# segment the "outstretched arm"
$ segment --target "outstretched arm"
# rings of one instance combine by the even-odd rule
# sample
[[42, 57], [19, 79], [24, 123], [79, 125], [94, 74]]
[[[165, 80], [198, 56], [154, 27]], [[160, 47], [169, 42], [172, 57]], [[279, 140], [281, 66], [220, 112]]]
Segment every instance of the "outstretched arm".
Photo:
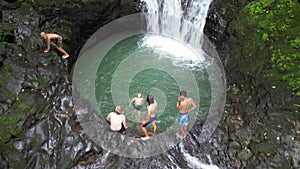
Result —
[[135, 98], [134, 98], [130, 101], [129, 105], [131, 105], [135, 100]]
[[50, 50], [50, 38], [49, 37], [45, 40], [47, 40], [47, 49], [44, 50], [45, 54], [46, 53]]

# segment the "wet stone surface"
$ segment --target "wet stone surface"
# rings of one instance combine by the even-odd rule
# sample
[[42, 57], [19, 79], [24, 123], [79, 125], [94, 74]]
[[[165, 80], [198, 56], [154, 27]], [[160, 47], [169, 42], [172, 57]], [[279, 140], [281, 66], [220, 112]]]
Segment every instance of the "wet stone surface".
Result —
[[[218, 0], [214, 1], [210, 11], [205, 32], [212, 41], [216, 44], [226, 71], [228, 89], [225, 110], [221, 122], [211, 138], [202, 144], [198, 143], [195, 137], [200, 135], [203, 122], [199, 121], [184, 140], [166, 153], [145, 159], [131, 159], [115, 155], [104, 150], [83, 132], [74, 108], [72, 97], [71, 69], [82, 46], [89, 36], [101, 26], [123, 15], [136, 12], [136, 1], [93, 1], [61, 4], [61, 2], [37, 1], [23, 2], [2, 0], [0, 4], [2, 8], [2, 17], [0, 37], [0, 93], [0, 168], [6, 169], [11, 168], [120, 168], [134, 169], [139, 168], [194, 168], [188, 160], [194, 157], [206, 164], [214, 164], [222, 168], [296, 168], [300, 166], [300, 122], [284, 105], [294, 102], [294, 99], [281, 82], [265, 81], [261, 78], [253, 77], [244, 82], [246, 76], [242, 70], [236, 70], [241, 61], [237, 56], [228, 51], [234, 40], [229, 38], [235, 34], [227, 30], [235, 15], [248, 1], [242, 1], [237, 4], [222, 2]], [[52, 31], [64, 35], [64, 47], [72, 54], [69, 59], [63, 60], [60, 53], [53, 49], [46, 53], [41, 52], [45, 49], [45, 42], [38, 34], [42, 31]], [[241, 46], [231, 46], [233, 48], [240, 48]], [[272, 88], [273, 84], [278, 88]]]

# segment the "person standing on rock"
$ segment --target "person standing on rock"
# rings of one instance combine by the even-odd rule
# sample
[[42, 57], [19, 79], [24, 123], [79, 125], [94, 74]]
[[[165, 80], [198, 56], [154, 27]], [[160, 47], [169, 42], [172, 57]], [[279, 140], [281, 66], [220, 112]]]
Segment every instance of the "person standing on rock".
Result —
[[43, 32], [40, 33], [40, 34], [42, 38], [44, 38], [47, 42], [47, 49], [44, 50], [45, 54], [46, 53], [50, 50], [50, 46], [51, 40], [55, 39], [57, 40], [57, 44], [54, 44], [54, 47], [62, 53], [63, 53], [63, 54], [62, 58], [65, 59], [69, 57], [69, 55], [62, 47], [62, 37], [60, 35], [51, 33], [47, 33], [47, 34]]
[[149, 139], [149, 135], [147, 129], [146, 130], [147, 125], [151, 124], [153, 128], [153, 133], [155, 136], [157, 128], [156, 124], [157, 114], [157, 109], [158, 105], [156, 101], [152, 95], [148, 94], [147, 97], [148, 106], [147, 107], [148, 112], [146, 117], [142, 122], [140, 125], [141, 130], [142, 130], [145, 135], [145, 137], [140, 138], [143, 140], [147, 140]]
[[119, 104], [118, 106], [116, 106], [115, 112], [110, 112], [106, 118], [106, 120], [110, 122], [110, 129], [113, 131], [120, 132], [118, 133], [123, 133], [128, 127], [127, 122], [126, 124], [126, 119], [124, 114], [122, 114], [122, 108]]
[[187, 133], [187, 130], [189, 118], [189, 112], [193, 111], [196, 107], [197, 107], [192, 98], [188, 98], [187, 96], [187, 92], [185, 91], [181, 91], [179, 97], [178, 95], [178, 100], [176, 104], [176, 109], [179, 110], [178, 120], [179, 122], [180, 130], [180, 134], [176, 133], [177, 137], [181, 138], [181, 139], [186, 137]]

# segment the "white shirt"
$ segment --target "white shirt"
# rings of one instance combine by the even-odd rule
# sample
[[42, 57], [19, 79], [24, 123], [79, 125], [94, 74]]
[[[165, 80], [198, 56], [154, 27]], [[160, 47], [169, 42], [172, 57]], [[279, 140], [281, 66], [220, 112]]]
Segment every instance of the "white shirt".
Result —
[[[114, 112], [110, 112], [108, 116], [107, 117], [107, 118], [110, 122], [110, 126], [111, 130], [116, 131], [120, 130], [122, 127], [122, 123], [125, 123], [125, 116], [122, 114], [118, 114]], [[124, 126], [125, 128], [125, 124], [123, 124]]]

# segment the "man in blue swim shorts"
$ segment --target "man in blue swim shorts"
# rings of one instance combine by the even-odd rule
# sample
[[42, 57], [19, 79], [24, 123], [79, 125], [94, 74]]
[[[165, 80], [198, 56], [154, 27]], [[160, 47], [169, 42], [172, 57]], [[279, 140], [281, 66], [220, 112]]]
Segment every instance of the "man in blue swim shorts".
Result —
[[180, 134], [176, 133], [177, 137], [181, 138], [181, 139], [186, 137], [187, 133], [187, 129], [189, 120], [189, 112], [193, 111], [196, 107], [197, 107], [192, 98], [188, 98], [187, 96], [187, 92], [185, 91], [181, 91], [179, 97], [178, 95], [178, 100], [176, 104], [176, 109], [180, 109], [179, 110], [178, 120], [180, 128]]
[[189, 115], [188, 111], [187, 113], [183, 114], [180, 113], [178, 117], [179, 125], [182, 126], [188, 126]]
[[153, 127], [153, 134], [156, 134], [156, 130], [157, 130], [156, 124], [157, 112], [156, 112], [158, 105], [156, 101], [155, 101], [153, 96], [148, 94], [147, 97], [148, 106], [147, 107], [148, 113], [146, 117], [142, 122], [140, 125], [141, 130], [142, 130], [145, 135], [145, 137], [140, 138], [143, 140], [147, 140], [149, 139], [149, 135], [147, 130], [146, 127], [147, 125], [151, 123]]

